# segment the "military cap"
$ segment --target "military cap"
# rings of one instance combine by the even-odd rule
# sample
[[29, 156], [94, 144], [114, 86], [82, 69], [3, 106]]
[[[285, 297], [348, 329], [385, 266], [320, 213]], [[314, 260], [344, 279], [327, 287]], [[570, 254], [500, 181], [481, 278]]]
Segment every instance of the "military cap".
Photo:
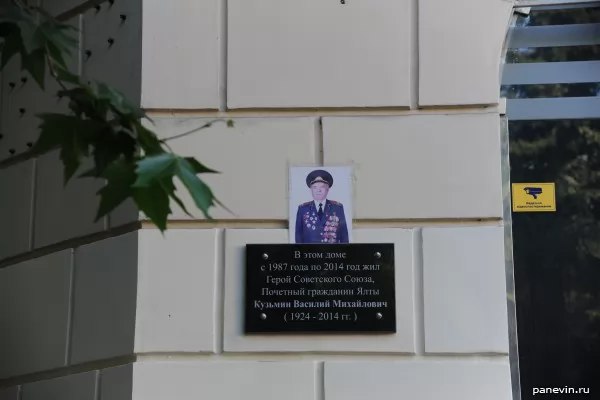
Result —
[[313, 171], [307, 175], [306, 182], [307, 186], [309, 187], [313, 184], [319, 182], [326, 183], [331, 187], [333, 184], [333, 179], [332, 175], [328, 172], [324, 170], [315, 170]]

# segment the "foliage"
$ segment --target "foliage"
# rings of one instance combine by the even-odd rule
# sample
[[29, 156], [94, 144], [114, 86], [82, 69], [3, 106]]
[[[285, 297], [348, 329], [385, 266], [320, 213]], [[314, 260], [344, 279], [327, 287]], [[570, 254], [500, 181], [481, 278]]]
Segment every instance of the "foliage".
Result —
[[[56, 113], [44, 113], [38, 116], [40, 120], [40, 136], [31, 151], [38, 155], [58, 148], [64, 168], [64, 180], [65, 186], [73, 178], [103, 179], [107, 183], [98, 193], [100, 200], [96, 221], [109, 213], [130, 198], [137, 206], [161, 231], [165, 230], [172, 200], [180, 206], [186, 213], [190, 214], [176, 193], [174, 178], [178, 179], [188, 191], [195, 204], [207, 218], [211, 218], [209, 212], [211, 207], [217, 204], [222, 206], [209, 187], [198, 175], [217, 173], [195, 159], [182, 157], [172, 152], [165, 140], [161, 140], [149, 129], [144, 121], [152, 122], [145, 112], [128, 100], [123, 94], [101, 82], [84, 80], [69, 70], [68, 61], [77, 51], [76, 27], [56, 20], [42, 8], [29, 6], [18, 0], [13, 0], [11, 5], [1, 11], [0, 20], [0, 53], [0, 69], [4, 69], [11, 60], [20, 58], [20, 69], [29, 73], [43, 91], [46, 87], [46, 75], [50, 75], [59, 85], [57, 96], [68, 100], [68, 110], [66, 114]], [[93, 166], [78, 175], [75, 174], [88, 164]], [[209, 127], [209, 123], [193, 131]], [[232, 121], [227, 121], [227, 126], [232, 126]]]

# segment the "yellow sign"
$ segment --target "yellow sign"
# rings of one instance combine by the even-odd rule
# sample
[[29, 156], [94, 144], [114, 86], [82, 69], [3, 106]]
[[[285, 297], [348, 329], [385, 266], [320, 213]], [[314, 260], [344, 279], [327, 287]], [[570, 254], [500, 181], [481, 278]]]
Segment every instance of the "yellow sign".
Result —
[[513, 212], [556, 212], [555, 183], [513, 183], [512, 186]]

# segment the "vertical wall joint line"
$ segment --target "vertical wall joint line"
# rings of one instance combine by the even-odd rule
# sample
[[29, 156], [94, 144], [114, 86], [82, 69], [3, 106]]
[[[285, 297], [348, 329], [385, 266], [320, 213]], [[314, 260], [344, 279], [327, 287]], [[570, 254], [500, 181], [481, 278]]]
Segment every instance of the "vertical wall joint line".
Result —
[[423, 238], [422, 229], [415, 229], [413, 236], [414, 274], [414, 297], [415, 305], [414, 309], [415, 321], [415, 351], [417, 355], [425, 355], [425, 339], [424, 296], [424, 273], [423, 250]]
[[410, 108], [413, 110], [418, 109], [419, 105], [419, 19], [418, 4], [419, 0], [412, 0], [411, 7], [412, 20], [411, 31], [412, 35], [410, 52], [411, 52], [410, 82], [410, 89], [411, 93], [410, 97], [411, 103]]
[[215, 272], [214, 307], [214, 348], [216, 353], [223, 353], [224, 319], [224, 302], [225, 280], [225, 229], [216, 229], [215, 248]]
[[228, 38], [228, 7], [227, 0], [220, 0], [219, 7], [219, 29], [218, 33], [219, 41], [218, 45], [219, 51], [218, 83], [219, 93], [219, 111], [227, 111], [227, 65], [228, 59], [227, 54], [228, 48], [227, 44]]
[[323, 166], [324, 164], [324, 141], [323, 122], [322, 117], [318, 117], [315, 121], [315, 156], [317, 164]]
[[100, 400], [101, 396], [101, 374], [100, 370], [97, 370], [96, 372], [95, 379], [95, 383], [94, 400]]
[[37, 167], [38, 159], [33, 157], [32, 162], [32, 178], [30, 190], [31, 195], [31, 199], [29, 207], [29, 226], [28, 251], [33, 251], [35, 245], [34, 241], [35, 235], [34, 228], [35, 230], [36, 203], [37, 187], [36, 183], [37, 177]]
[[315, 370], [315, 397], [314, 395], [315, 400], [325, 400], [325, 382], [324, 371], [324, 362], [321, 361], [316, 363]]
[[66, 345], [65, 358], [64, 362], [65, 366], [70, 365], [71, 360], [72, 342], [73, 322], [74, 316], [75, 280], [75, 249], [71, 249], [70, 252], [71, 253], [70, 260], [70, 273], [69, 290], [68, 313], [67, 317], [66, 338]]

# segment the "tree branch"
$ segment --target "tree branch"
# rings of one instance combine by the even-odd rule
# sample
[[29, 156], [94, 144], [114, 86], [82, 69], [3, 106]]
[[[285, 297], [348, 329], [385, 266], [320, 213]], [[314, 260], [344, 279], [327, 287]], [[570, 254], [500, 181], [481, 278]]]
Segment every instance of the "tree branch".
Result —
[[199, 127], [184, 133], [180, 134], [164, 139], [161, 140], [161, 144], [162, 143], [166, 144], [167, 141], [169, 141], [187, 136], [191, 134], [199, 131], [206, 128], [211, 127], [214, 122], [224, 122], [229, 126], [230, 122], [223, 119], [218, 119], [209, 122]]

